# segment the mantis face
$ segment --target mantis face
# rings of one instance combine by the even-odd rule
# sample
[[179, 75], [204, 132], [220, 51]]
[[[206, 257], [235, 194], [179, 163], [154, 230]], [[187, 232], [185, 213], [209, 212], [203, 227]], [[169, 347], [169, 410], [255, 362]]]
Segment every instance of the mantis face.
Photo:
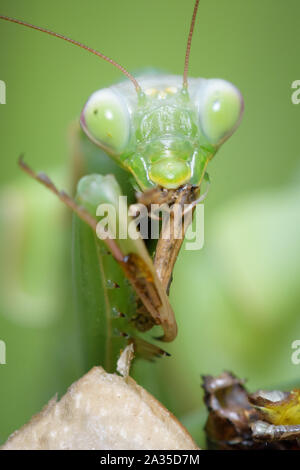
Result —
[[184, 184], [200, 186], [208, 163], [224, 141], [229, 138], [239, 125], [243, 110], [243, 101], [241, 93], [233, 84], [221, 79], [189, 79], [188, 90], [182, 87], [182, 80], [181, 76], [155, 75], [137, 77], [143, 91], [136, 95], [130, 83], [122, 83], [94, 92], [84, 107], [81, 117], [81, 125], [88, 137], [92, 140], [133, 175], [142, 191], [158, 186], [169, 189], [175, 189]]

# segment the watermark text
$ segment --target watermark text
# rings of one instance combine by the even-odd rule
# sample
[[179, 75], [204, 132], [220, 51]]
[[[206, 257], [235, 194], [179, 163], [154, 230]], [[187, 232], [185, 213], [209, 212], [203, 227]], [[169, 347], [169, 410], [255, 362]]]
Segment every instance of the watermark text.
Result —
[[173, 239], [177, 240], [186, 238], [185, 250], [198, 250], [202, 248], [204, 244], [204, 204], [199, 204], [196, 208], [191, 204], [174, 204], [170, 207], [167, 203], [161, 204], [151, 204], [150, 207], [140, 203], [134, 204], [127, 208], [127, 196], [119, 196], [118, 205], [106, 203], [100, 204], [97, 208], [96, 215], [101, 218], [97, 225], [96, 232], [99, 239], [118, 239], [123, 240], [127, 239], [136, 240], [140, 238], [145, 240], [150, 239], [162, 239], [166, 240]]
[[291, 360], [292, 364], [297, 365], [299, 365], [300, 363], [300, 340], [294, 340], [291, 346], [294, 351], [293, 352], [291, 356]]
[[300, 80], [296, 80], [292, 82], [291, 88], [296, 90], [292, 93], [291, 98], [292, 103], [297, 105], [298, 104], [300, 103]]
[[6, 343], [2, 340], [0, 340], [0, 365], [6, 364]]
[[0, 80], [0, 104], [6, 104], [6, 83], [2, 80]]

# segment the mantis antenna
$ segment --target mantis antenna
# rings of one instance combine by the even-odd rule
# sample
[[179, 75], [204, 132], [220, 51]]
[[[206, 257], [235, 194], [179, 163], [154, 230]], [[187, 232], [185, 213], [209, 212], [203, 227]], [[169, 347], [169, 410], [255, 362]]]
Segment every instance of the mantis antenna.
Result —
[[112, 59], [94, 49], [87, 46], [79, 42], [60, 34], [47, 29], [42, 28], [20, 20], [6, 16], [0, 15], [0, 19], [25, 26], [32, 29], [37, 30], [52, 36], [62, 39], [83, 49], [88, 51], [113, 65], [117, 68], [126, 76], [130, 79], [133, 84], [135, 88], [137, 93], [141, 93], [141, 88], [136, 79], [122, 66], [118, 63]]
[[194, 9], [191, 22], [189, 34], [188, 38], [186, 51], [184, 68], [183, 79], [183, 88], [187, 88], [188, 84], [187, 79], [188, 73], [189, 61], [191, 46], [192, 39], [195, 23], [198, 8], [199, 4], [199, 0], [195, 1]]

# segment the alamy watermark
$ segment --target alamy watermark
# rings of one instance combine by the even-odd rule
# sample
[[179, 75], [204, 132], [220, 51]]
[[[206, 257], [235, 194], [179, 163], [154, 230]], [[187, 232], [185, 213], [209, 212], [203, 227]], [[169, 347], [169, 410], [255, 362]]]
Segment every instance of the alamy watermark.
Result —
[[2, 340], [0, 340], [0, 366], [2, 363], [2, 365], [6, 364], [6, 343]]
[[292, 103], [297, 105], [298, 104], [300, 103], [300, 80], [296, 80], [292, 82], [291, 88], [296, 90], [292, 93], [291, 98]]
[[291, 356], [291, 361], [293, 365], [299, 365], [300, 363], [300, 340], [294, 340], [292, 343], [291, 348], [294, 350]]
[[[150, 208], [143, 204], [139, 203], [127, 207], [127, 196], [120, 196], [118, 200], [118, 206], [107, 203], [100, 204], [97, 208], [96, 215], [101, 218], [97, 225], [96, 232], [98, 237], [103, 240], [108, 239], [128, 239], [137, 240], [138, 238], [149, 239], [157, 239], [161, 238], [166, 240], [171, 239], [186, 239], [185, 250], [198, 250], [202, 248], [204, 244], [204, 204], [199, 204], [196, 208], [191, 204], [173, 204], [171, 207], [167, 204], [151, 204]], [[192, 223], [192, 212], [194, 209], [194, 214]]]
[[2, 80], [0, 80], [0, 104], [6, 104], [6, 83]]

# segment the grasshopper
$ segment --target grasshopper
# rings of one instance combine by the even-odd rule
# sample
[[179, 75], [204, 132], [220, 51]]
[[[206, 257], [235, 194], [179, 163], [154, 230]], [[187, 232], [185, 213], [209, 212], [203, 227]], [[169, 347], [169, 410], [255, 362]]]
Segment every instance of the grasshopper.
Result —
[[[189, 31], [184, 66], [183, 76], [158, 74], [134, 76], [121, 65], [100, 52], [65, 36], [20, 20], [0, 15], [0, 19], [28, 27], [66, 41], [91, 53], [116, 67], [126, 76], [126, 81], [97, 91], [89, 98], [83, 108], [80, 119], [81, 128], [90, 141], [102, 150], [134, 178], [133, 186], [137, 191], [137, 200], [148, 207], [155, 202], [163, 203], [169, 212], [170, 218], [174, 218], [173, 208], [177, 205], [184, 209], [183, 214], [187, 216], [187, 223], [184, 228], [173, 226], [166, 238], [162, 225], [160, 236], [151, 257], [141, 236], [133, 240], [127, 232], [125, 239], [115, 238], [109, 231], [99, 240], [95, 235], [98, 225], [96, 214], [99, 203], [111, 203], [117, 211], [117, 224], [121, 225], [124, 217], [132, 218], [118, 213], [116, 200], [123, 194], [114, 176], [94, 174], [85, 176], [78, 182], [76, 199], [71, 198], [64, 191], [59, 191], [47, 175], [33, 171], [21, 157], [20, 168], [44, 185], [77, 215], [89, 229], [90, 243], [94, 243], [102, 272], [118, 266], [118, 275], [121, 280], [126, 278], [138, 299], [132, 301], [129, 310], [129, 323], [141, 332], [149, 331], [155, 325], [161, 326], [164, 332], [160, 339], [167, 342], [174, 340], [177, 334], [177, 325], [168, 297], [174, 264], [182, 244], [187, 226], [191, 223], [196, 204], [204, 198], [205, 194], [200, 194], [203, 181], [209, 181], [206, 167], [223, 143], [231, 136], [240, 123], [244, 107], [241, 93], [233, 84], [221, 79], [188, 78], [189, 61], [192, 38], [199, 4], [196, 0]], [[135, 344], [136, 351], [147, 357], [163, 353], [161, 349], [128, 332], [128, 318], [115, 306], [116, 300], [107, 295], [106, 303], [108, 310], [115, 312], [115, 319], [110, 324], [111, 335], [116, 334]], [[107, 266], [101, 262], [105, 248], [112, 256], [112, 266]]]

